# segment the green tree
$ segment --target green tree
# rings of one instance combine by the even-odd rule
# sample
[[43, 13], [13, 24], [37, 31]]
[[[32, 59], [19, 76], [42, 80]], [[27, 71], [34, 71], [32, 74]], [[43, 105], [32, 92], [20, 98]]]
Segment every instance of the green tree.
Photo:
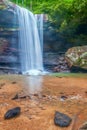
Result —
[[[20, 3], [19, 0], [18, 0], [18, 4], [27, 8], [33, 12], [33, 13], [38, 14], [42, 13], [47, 14], [48, 14], [49, 18], [49, 21], [54, 28], [57, 33], [61, 33], [69, 42], [74, 43], [78, 42], [80, 45], [80, 42], [84, 42], [82, 43], [87, 44], [87, 38], [86, 40], [87, 34], [87, 4], [87, 0], [54, 0], [56, 1], [48, 0], [20, 0]], [[17, 0], [13, 0], [13, 1], [17, 3]]]

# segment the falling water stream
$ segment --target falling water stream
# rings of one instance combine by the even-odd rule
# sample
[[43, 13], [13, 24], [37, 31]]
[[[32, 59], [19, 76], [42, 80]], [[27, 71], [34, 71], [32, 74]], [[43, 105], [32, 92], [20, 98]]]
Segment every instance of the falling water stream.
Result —
[[42, 71], [43, 73], [43, 67], [42, 52], [42, 48], [41, 50], [42, 45], [41, 45], [38, 31], [37, 24], [35, 17], [31, 12], [24, 8], [17, 6], [18, 24], [19, 22], [19, 50], [21, 50], [20, 54], [21, 70], [23, 74], [37, 75], [41, 73]]
[[[45, 73], [43, 67], [43, 35], [43, 14], [39, 15], [34, 15], [33, 13], [26, 9], [17, 5], [13, 5], [12, 3], [9, 4], [9, 2], [8, 0], [4, 0], [4, 4], [5, 2], [7, 6], [8, 5], [11, 5], [16, 13], [17, 14], [18, 26], [18, 45], [19, 55], [20, 69], [23, 74], [28, 74], [30, 75], [26, 82], [27, 82], [29, 87], [28, 86], [27, 91], [29, 88], [29, 93], [38, 93], [38, 95], [41, 91], [43, 79], [43, 76], [39, 76], [39, 75], [43, 75]], [[17, 1], [16, 1], [17, 3], [19, 2]], [[38, 76], [35, 76], [36, 75]]]
[[42, 51], [43, 53], [43, 19], [44, 21], [43, 16], [45, 15], [41, 14], [35, 14], [35, 18], [37, 23], [38, 30], [40, 41]]

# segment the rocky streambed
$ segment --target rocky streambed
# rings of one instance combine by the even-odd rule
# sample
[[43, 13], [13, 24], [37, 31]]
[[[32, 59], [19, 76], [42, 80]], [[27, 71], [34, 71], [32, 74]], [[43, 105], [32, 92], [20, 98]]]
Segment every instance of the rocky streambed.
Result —
[[[10, 129], [16, 130], [20, 130], [18, 129], [25, 130], [30, 130], [28, 129], [37, 130], [76, 130], [81, 129], [79, 128], [83, 126], [83, 124], [87, 122], [87, 76], [78, 78], [72, 77], [59, 77], [47, 76], [43, 77], [39, 76], [23, 76], [11, 75], [8, 75], [4, 76], [0, 76], [0, 129], [7, 130], [12, 130]], [[69, 126], [65, 127], [61, 127], [57, 125], [56, 126], [54, 122], [55, 112], [58, 111], [61, 113], [68, 115], [72, 120]], [[21, 114], [16, 117], [6, 120], [4, 118], [5, 113], [10, 109], [14, 108], [16, 107], [20, 107], [21, 109]]]

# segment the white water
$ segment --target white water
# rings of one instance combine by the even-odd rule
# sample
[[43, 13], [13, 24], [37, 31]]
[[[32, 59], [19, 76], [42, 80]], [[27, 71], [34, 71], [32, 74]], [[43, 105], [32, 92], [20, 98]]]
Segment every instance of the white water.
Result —
[[42, 52], [43, 50], [43, 16], [45, 15], [41, 14], [35, 14], [35, 17], [37, 24], [39, 35], [41, 46]]
[[31, 12], [24, 8], [17, 6], [18, 21], [19, 23], [19, 44], [18, 42], [19, 46], [20, 56], [21, 66], [21, 70], [23, 74], [37, 75], [41, 73], [43, 71], [43, 67], [42, 52], [39, 36], [38, 32], [37, 25], [35, 18], [35, 17]]

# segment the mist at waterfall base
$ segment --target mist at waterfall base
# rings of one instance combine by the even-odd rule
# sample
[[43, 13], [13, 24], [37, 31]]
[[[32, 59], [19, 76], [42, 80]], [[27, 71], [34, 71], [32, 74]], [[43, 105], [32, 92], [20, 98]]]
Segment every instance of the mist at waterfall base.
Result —
[[41, 92], [43, 87], [43, 76], [39, 75], [35, 76], [33, 75], [29, 75], [31, 76], [27, 76], [23, 79], [25, 84], [25, 92], [27, 96], [29, 94], [33, 100], [33, 95], [31, 94], [38, 94], [38, 96], [41, 96]]
[[[43, 35], [42, 31], [43, 27], [41, 26], [43, 26], [43, 22], [41, 22], [41, 23], [39, 31], [37, 27], [37, 22], [34, 15], [33, 14], [33, 13], [24, 8], [17, 6], [17, 11], [19, 27], [19, 49], [20, 51], [21, 49], [20, 54], [19, 58], [20, 56], [21, 70], [22, 74], [36, 75], [40, 75], [41, 73], [41, 75], [45, 73], [43, 67], [43, 60], [42, 56], [43, 50], [43, 38], [42, 34]], [[41, 14], [41, 18], [43, 19], [43, 17]], [[39, 37], [40, 35], [40, 39]]]

